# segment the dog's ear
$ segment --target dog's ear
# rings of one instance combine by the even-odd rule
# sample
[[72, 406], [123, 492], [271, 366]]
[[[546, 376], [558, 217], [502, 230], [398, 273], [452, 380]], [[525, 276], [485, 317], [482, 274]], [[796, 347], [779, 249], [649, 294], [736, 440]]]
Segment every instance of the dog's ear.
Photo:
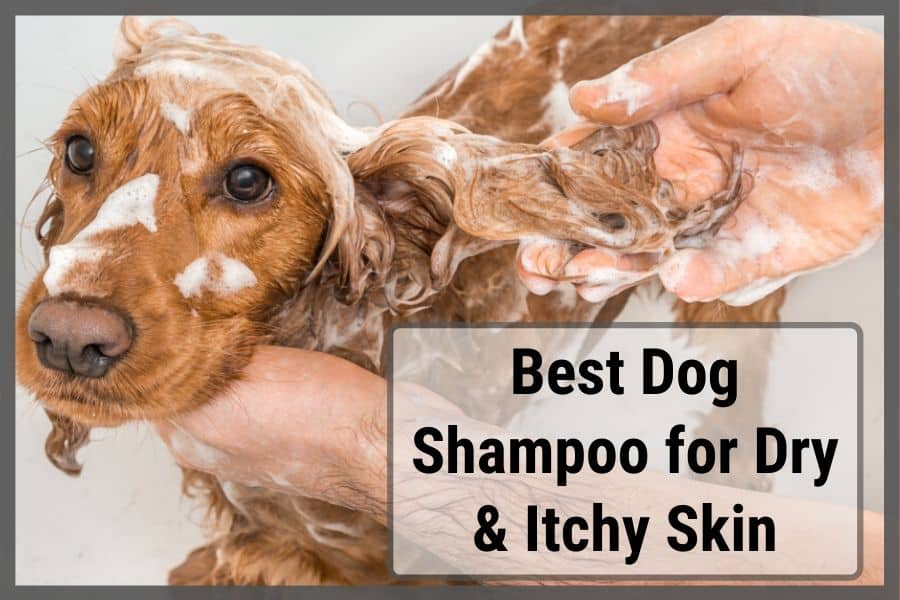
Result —
[[47, 201], [45, 206], [35, 225], [35, 235], [43, 250], [45, 261], [48, 257], [50, 247], [55, 244], [63, 225], [64, 219], [64, 214], [62, 202], [55, 194], [51, 194]]
[[143, 46], [155, 40], [165, 36], [183, 34], [198, 34], [197, 29], [185, 22], [175, 18], [163, 18], [148, 23], [142, 16], [124, 16], [115, 35], [113, 47], [113, 56], [116, 68], [120, 66], [131, 58], [140, 53]]
[[77, 452], [89, 442], [90, 428], [61, 415], [46, 411], [51, 423], [52, 428], [45, 442], [45, 453], [52, 464], [65, 473], [72, 476], [79, 476], [83, 466], [77, 461]]
[[463, 258], [487, 249], [484, 241], [471, 237], [453, 224], [454, 179], [439, 150], [444, 143], [439, 132], [429, 131], [426, 121], [402, 120], [381, 130], [370, 143], [349, 155], [346, 162], [354, 183], [354, 193], [345, 207], [336, 198], [325, 246], [333, 245], [334, 251], [330, 261], [332, 273], [339, 281], [337, 287], [346, 302], [354, 302], [371, 289], [381, 289], [387, 304], [396, 311], [415, 309], [447, 284]]

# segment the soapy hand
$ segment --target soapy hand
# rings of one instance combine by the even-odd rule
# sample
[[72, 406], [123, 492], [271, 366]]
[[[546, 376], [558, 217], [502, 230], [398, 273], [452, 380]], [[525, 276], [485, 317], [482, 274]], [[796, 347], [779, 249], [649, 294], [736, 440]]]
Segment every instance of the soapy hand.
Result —
[[[569, 94], [573, 109], [591, 122], [624, 127], [652, 119], [659, 129], [660, 143], [654, 158], [659, 175], [673, 183], [678, 205], [688, 209], [724, 187], [732, 143], [744, 149], [743, 171], [751, 192], [707, 247], [678, 250], [668, 256], [644, 255], [621, 256], [606, 249], [585, 250], [571, 258], [564, 244], [551, 241], [526, 241], [520, 246], [518, 268], [525, 285], [535, 293], [548, 293], [561, 280], [573, 281], [582, 297], [597, 302], [656, 274], [667, 289], [687, 301], [721, 300], [737, 305], [753, 303], [800, 274], [835, 263], [867, 250], [883, 231], [883, 38], [875, 33], [830, 20], [802, 17], [726, 17], [630, 62], [602, 78], [577, 84]], [[597, 128], [585, 123], [547, 140], [549, 146], [572, 146]]]

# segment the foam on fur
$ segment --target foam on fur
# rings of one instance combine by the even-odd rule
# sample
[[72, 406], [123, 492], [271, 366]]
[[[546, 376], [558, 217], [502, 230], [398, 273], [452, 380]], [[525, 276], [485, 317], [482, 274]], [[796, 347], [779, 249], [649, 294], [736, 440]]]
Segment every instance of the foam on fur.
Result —
[[[384, 373], [386, 333], [394, 323], [531, 321], [610, 322], [625, 305], [626, 293], [597, 306], [563, 292], [529, 296], [514, 272], [516, 241], [541, 237], [559, 259], [588, 244], [625, 252], [703, 244], [742, 196], [740, 153], [735, 151], [728, 186], [693, 213], [669, 205], [670, 187], [656, 176], [651, 157], [657, 140], [652, 125], [626, 130], [602, 129], [577, 149], [549, 151], [536, 145], [560, 123], [545, 100], [576, 81], [605, 74], [662, 40], [668, 41], [711, 20], [707, 17], [530, 17], [517, 20], [423, 95], [403, 118], [376, 129], [356, 130], [341, 120], [303, 66], [259, 48], [236, 44], [171, 19], [151, 24], [131, 17], [123, 19], [113, 74], [79, 98], [56, 137], [49, 176], [54, 192], [37, 226], [46, 253], [75, 237], [94, 217], [104, 193], [143, 173], [159, 174], [152, 234], [144, 221], [102, 234], [105, 251], [95, 264], [104, 277], [92, 279], [90, 291], [131, 315], [139, 334], [128, 354], [100, 381], [74, 382], [42, 369], [33, 353], [17, 353], [18, 378], [56, 415], [46, 454], [65, 470], [76, 472], [75, 451], [87, 441], [88, 425], [114, 425], [128, 419], [165, 419], [211, 400], [237, 378], [258, 344], [268, 343], [329, 352], [377, 373]], [[202, 495], [223, 529], [171, 574], [171, 582], [215, 584], [383, 583], [391, 579], [385, 563], [386, 532], [379, 517], [364, 510], [380, 504], [356, 489], [358, 511], [263, 487], [222, 483], [198, 471], [186, 470], [185, 489]], [[273, 172], [279, 192], [276, 205], [244, 209], [220, 203], [215, 185], [231, 160], [256, 157]], [[64, 173], [60, 157], [71, 128], [95, 130], [105, 164], [90, 184]], [[28, 346], [27, 317], [49, 288], [38, 279], [24, 296], [16, 321], [17, 345]], [[480, 406], [473, 400], [467, 412], [499, 422], [509, 421], [515, 409]], [[261, 480], [278, 484], [292, 468], [289, 458]]]

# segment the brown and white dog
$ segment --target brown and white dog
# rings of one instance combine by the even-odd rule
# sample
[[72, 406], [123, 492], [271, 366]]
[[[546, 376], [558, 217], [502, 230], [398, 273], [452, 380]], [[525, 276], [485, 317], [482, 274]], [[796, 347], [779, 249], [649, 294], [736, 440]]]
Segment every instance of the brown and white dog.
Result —
[[[401, 119], [370, 131], [349, 128], [302, 66], [259, 48], [239, 45], [172, 19], [147, 25], [132, 17], [122, 20], [113, 73], [77, 98], [50, 143], [54, 156], [47, 176], [52, 192], [37, 229], [49, 264], [21, 301], [16, 324], [18, 378], [44, 405], [55, 427], [45, 446], [50, 459], [67, 473], [79, 473], [75, 453], [87, 440], [89, 427], [168, 417], [206, 402], [236, 378], [259, 343], [279, 344], [335, 353], [379, 374], [384, 368], [385, 332], [400, 322], [610, 322], [623, 309], [628, 291], [601, 305], [579, 300], [569, 288], [541, 297], [527, 294], [516, 275], [516, 240], [537, 236], [562, 240], [568, 253], [590, 244], [625, 251], [669, 251], [681, 237], [709, 234], [741, 198], [741, 171], [710, 205], [713, 210], [687, 215], [667, 204], [667, 183], [656, 176], [652, 161], [656, 129], [602, 130], [574, 150], [546, 150], [535, 145], [573, 121], [566, 100], [568, 85], [598, 76], [711, 20], [707, 17], [525, 17], [516, 20], [428, 90]], [[220, 481], [199, 472], [185, 472], [186, 487], [205, 492], [222, 532], [170, 574], [171, 583], [227, 584], [379, 583], [388, 581], [385, 529], [370, 517], [318, 501]], [[784, 295], [779, 291], [752, 305], [739, 309], [717, 302], [674, 305], [679, 319], [691, 322], [754, 322], [775, 320]], [[759, 421], [759, 403], [747, 402], [749, 426]], [[748, 360], [766, 348], [745, 348]]]

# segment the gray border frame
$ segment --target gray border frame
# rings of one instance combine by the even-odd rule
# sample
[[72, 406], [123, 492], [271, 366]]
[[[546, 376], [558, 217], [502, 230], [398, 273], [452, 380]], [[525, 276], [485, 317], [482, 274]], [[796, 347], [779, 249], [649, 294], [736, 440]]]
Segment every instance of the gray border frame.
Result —
[[[377, 12], [388, 14], [730, 14], [883, 15], [885, 22], [885, 164], [893, 168], [889, 176], [885, 175], [884, 360], [893, 367], [884, 371], [884, 525], [885, 585], [847, 588], [818, 586], [728, 587], [714, 585], [703, 587], [604, 588], [602, 593], [610, 599], [655, 597], [691, 600], [718, 600], [724, 596], [736, 599], [792, 597], [797, 600], [863, 598], [896, 600], [900, 594], [900, 552], [898, 548], [898, 481], [900, 477], [900, 408], [897, 401], [900, 390], [900, 351], [898, 344], [900, 318], [898, 280], [898, 217], [900, 205], [898, 198], [898, 19], [900, 8], [895, 0], [777, 0], [777, 4], [761, 0], [595, 0], [522, 1], [514, 0], [456, 0], [449, 11], [443, 5], [404, 0], [381, 1]], [[128, 587], [16, 586], [14, 568], [15, 502], [14, 483], [0, 495], [0, 593], [7, 598], [120, 599], [123, 595], [134, 599], [195, 598], [225, 599], [253, 597], [271, 599], [312, 595], [323, 599], [361, 596], [373, 598], [420, 597], [451, 598], [463, 593], [472, 598], [514, 598], [542, 600], [549, 591], [554, 597], [596, 599], [596, 587], [555, 588], [525, 587], [410, 588], [382, 587], [338, 588], [176, 588], [137, 586]], [[372, 6], [364, 0], [335, 0], [319, 6], [298, 6], [286, 0], [257, 0], [251, 3], [235, 0], [135, 0], [126, 5], [127, 12], [149, 14], [327, 14], [373, 14]], [[0, 30], [5, 59], [0, 62], [0, 78], [14, 83], [15, 59], [15, 16], [43, 14], [93, 15], [122, 13], [122, 5], [110, 0], [83, 0], [77, 4], [60, 0], [7, 0], [0, 9]], [[14, 286], [0, 300], [0, 310], [10, 316], [0, 323], [0, 377], [6, 417], [0, 473], [4, 481], [14, 482], [15, 462], [14, 369]], [[14, 150], [11, 143], [0, 150], [2, 173], [8, 199], [14, 197]], [[0, 99], [0, 114], [5, 130], [12, 133], [15, 120], [14, 85], [10, 85]], [[14, 280], [15, 235], [5, 237], [2, 267], [8, 281]], [[14, 202], [0, 203], [0, 219], [9, 224], [16, 223]]]
[[388, 408], [387, 415], [388, 428], [387, 477], [388, 529], [393, 529], [394, 522], [393, 501], [393, 444], [394, 382], [393, 378], [394, 334], [400, 330], [439, 329], [707, 329], [849, 329], [855, 333], [856, 349], [856, 451], [857, 455], [856, 466], [856, 526], [857, 552], [855, 573], [847, 575], [754, 575], [750, 574], [666, 575], [649, 574], [631, 575], [558, 575], [536, 574], [482, 574], [472, 575], [458, 574], [436, 575], [397, 574], [393, 567], [393, 535], [389, 533], [388, 548], [388, 567], [397, 581], [487, 581], [496, 580], [583, 581], [587, 582], [599, 580], [639, 582], [656, 580], [693, 582], [700, 581], [731, 581], [748, 582], [771, 581], [787, 582], [798, 581], [842, 582], [855, 580], [863, 570], [863, 474], [864, 467], [863, 444], [864, 427], [863, 330], [856, 322], [810, 322], [693, 324], [656, 322], [615, 322], [606, 324], [586, 323], [536, 323], [451, 323], [401, 324], [391, 327], [388, 340], [387, 369]]

